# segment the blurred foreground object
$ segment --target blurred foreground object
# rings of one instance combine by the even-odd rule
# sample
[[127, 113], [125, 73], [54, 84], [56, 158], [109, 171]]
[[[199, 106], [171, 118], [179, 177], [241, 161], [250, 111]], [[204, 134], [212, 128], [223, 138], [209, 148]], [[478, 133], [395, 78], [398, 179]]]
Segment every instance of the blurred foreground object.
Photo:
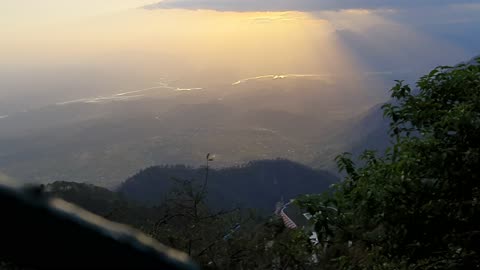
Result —
[[21, 267], [26, 267], [36, 269], [141, 269], [176, 269], [189, 270], [198, 269], [190, 260], [187, 255], [164, 246], [140, 232], [123, 225], [111, 222], [64, 201], [44, 196], [40, 189], [19, 189], [0, 181], [0, 258], [5, 259]]

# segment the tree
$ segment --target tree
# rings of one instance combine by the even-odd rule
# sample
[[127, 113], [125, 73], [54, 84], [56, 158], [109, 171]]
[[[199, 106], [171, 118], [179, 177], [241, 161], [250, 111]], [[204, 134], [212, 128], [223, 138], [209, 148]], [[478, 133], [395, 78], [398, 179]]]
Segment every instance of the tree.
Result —
[[207, 201], [209, 173], [209, 162], [213, 161], [214, 156], [209, 153], [206, 157], [205, 177], [200, 185], [196, 180], [185, 180], [175, 179], [176, 185], [172, 191], [170, 196], [160, 207], [164, 213], [162, 217], [156, 221], [150, 234], [162, 242], [185, 252], [205, 268], [216, 269], [224, 269], [224, 265], [229, 263], [227, 235], [233, 235], [236, 231], [231, 229], [239, 226], [240, 222], [243, 222], [243, 217], [238, 209], [214, 211], [208, 206]]
[[[454, 67], [438, 67], [418, 81], [416, 92], [399, 80], [392, 90], [393, 102], [383, 106], [385, 116], [391, 118], [391, 136], [394, 144], [380, 157], [371, 151], [366, 151], [361, 157], [365, 165], [357, 168], [347, 153], [337, 158], [339, 168], [348, 174], [342, 183], [336, 185], [334, 194], [319, 196], [304, 196], [299, 201], [300, 205], [309, 210], [318, 229], [324, 231], [331, 239], [329, 248], [320, 256], [337, 268], [350, 269], [480, 269], [480, 179], [480, 65], [461, 65]], [[326, 205], [334, 206], [338, 212], [324, 211]]]

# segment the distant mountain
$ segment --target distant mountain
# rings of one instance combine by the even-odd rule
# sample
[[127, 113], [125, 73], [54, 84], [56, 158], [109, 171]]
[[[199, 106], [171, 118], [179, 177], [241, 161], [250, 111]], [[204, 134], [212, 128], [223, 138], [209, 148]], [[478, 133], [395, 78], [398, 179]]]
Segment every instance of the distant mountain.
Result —
[[390, 120], [383, 116], [383, 111], [381, 108], [383, 104], [378, 104], [356, 119], [354, 123], [349, 127], [348, 131], [350, 134], [349, 147], [348, 151], [352, 153], [354, 156], [358, 156], [365, 150], [373, 150], [381, 153], [388, 147], [390, 146], [389, 127]]
[[329, 144], [316, 146], [318, 150], [323, 149], [323, 151], [319, 151], [318, 156], [311, 162], [312, 166], [326, 169], [332, 172], [337, 172], [338, 169], [334, 161], [339, 154], [346, 152], [351, 153], [355, 159], [366, 150], [373, 150], [381, 153], [390, 145], [389, 128], [389, 120], [384, 118], [382, 108], [383, 103], [374, 106], [355, 117], [345, 121], [339, 125], [341, 129], [332, 131], [332, 138]]
[[[208, 189], [209, 194], [208, 201], [214, 208], [227, 208], [237, 206], [245, 208], [253, 208], [267, 210], [273, 210], [275, 203], [281, 200], [288, 200], [302, 194], [319, 193], [327, 191], [330, 185], [338, 181], [336, 177], [329, 173], [324, 171], [315, 170], [309, 167], [288, 160], [278, 159], [276, 160], [265, 160], [249, 162], [246, 165], [215, 170], [210, 170], [209, 174]], [[195, 179], [202, 183], [205, 176], [205, 168], [195, 168], [179, 165], [177, 166], [157, 166], [146, 169], [133, 176], [123, 183], [118, 190], [127, 198], [137, 201], [152, 204], [158, 204], [168, 195], [175, 183], [174, 178], [191, 180]]]
[[[391, 145], [391, 139], [389, 135], [390, 123], [390, 119], [384, 117], [382, 108], [383, 103], [374, 106], [364, 113], [348, 121], [349, 124], [345, 124], [345, 129], [336, 134], [340, 141], [343, 141], [344, 145], [342, 146], [345, 151], [350, 152], [355, 156], [360, 155], [365, 150], [374, 150], [381, 153]], [[480, 55], [460, 64], [469, 65], [480, 65]], [[417, 91], [415, 88], [413, 91]]]
[[[226, 168], [218, 170], [210, 169], [208, 187], [208, 203], [215, 208], [222, 209], [234, 207], [251, 208], [267, 211], [272, 211], [276, 203], [281, 200], [287, 201], [299, 195], [317, 193], [328, 191], [330, 185], [338, 181], [338, 178], [327, 172], [316, 170], [288, 160], [276, 159], [278, 160], [267, 160], [253, 161], [241, 166]], [[166, 165], [147, 168], [127, 180], [115, 191], [100, 187], [91, 184], [61, 181], [47, 184], [44, 189], [47, 194], [57, 197], [78, 205], [96, 214], [103, 216], [113, 216], [122, 222], [122, 218], [129, 218], [123, 222], [130, 223], [143, 220], [155, 214], [155, 208], [149, 207], [158, 205], [164, 201], [175, 187], [175, 180], [198, 180], [198, 184], [203, 184], [206, 171], [204, 167], [196, 168], [180, 165]]]
[[480, 55], [478, 55], [474, 57], [469, 61], [464, 64], [468, 65], [480, 65]]

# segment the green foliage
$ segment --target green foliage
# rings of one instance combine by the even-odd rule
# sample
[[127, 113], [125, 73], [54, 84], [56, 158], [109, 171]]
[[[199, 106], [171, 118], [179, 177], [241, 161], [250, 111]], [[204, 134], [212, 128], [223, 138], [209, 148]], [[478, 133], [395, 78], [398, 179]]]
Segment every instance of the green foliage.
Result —
[[[370, 151], [365, 152], [361, 157], [364, 166], [357, 168], [348, 154], [337, 157], [338, 167], [347, 174], [344, 181], [336, 186], [333, 194], [299, 198], [299, 204], [311, 213], [317, 229], [321, 234], [321, 240], [329, 246], [320, 255], [327, 260], [323, 266], [342, 269], [480, 269], [480, 203], [480, 66], [439, 67], [420, 79], [417, 84], [418, 91], [414, 91], [400, 80], [392, 89], [393, 102], [383, 106], [385, 116], [391, 119], [391, 136], [394, 142], [392, 147], [380, 158]], [[337, 211], [326, 211], [328, 205]]]
[[178, 249], [184, 251], [202, 265], [218, 268], [224, 258], [225, 243], [224, 238], [228, 231], [235, 223], [242, 221], [242, 216], [237, 214], [238, 209], [214, 212], [207, 206], [205, 201], [206, 195], [204, 185], [198, 185], [196, 181], [182, 180], [177, 180], [177, 186], [173, 189], [169, 198], [159, 206], [163, 211], [163, 215], [155, 221], [152, 231], [149, 232], [153, 237], [170, 246]]
[[137, 204], [123, 198], [120, 194], [101, 188], [92, 185], [68, 182], [57, 182], [47, 185], [44, 190], [49, 194], [56, 196], [81, 206], [97, 214], [114, 221], [128, 224], [139, 229], [163, 243], [188, 253], [205, 269], [276, 269], [284, 267], [291, 269], [316, 269], [316, 263], [312, 259], [314, 247], [303, 230], [291, 230], [286, 228], [280, 218], [276, 216], [270, 217], [259, 215], [256, 211], [247, 209], [213, 210], [206, 202], [206, 193], [204, 186], [206, 182], [193, 180], [181, 180], [175, 179], [175, 184], [168, 195], [160, 205], [151, 207]]
[[300, 230], [287, 230], [280, 218], [275, 216], [266, 222], [253, 211], [234, 209], [227, 211], [215, 211], [206, 204], [206, 193], [205, 185], [206, 181], [201, 184], [194, 180], [177, 180], [177, 184], [170, 196], [159, 208], [164, 210], [163, 216], [157, 220], [149, 234], [164, 243], [187, 253], [206, 269], [313, 269], [312, 252], [313, 246], [304, 232]]

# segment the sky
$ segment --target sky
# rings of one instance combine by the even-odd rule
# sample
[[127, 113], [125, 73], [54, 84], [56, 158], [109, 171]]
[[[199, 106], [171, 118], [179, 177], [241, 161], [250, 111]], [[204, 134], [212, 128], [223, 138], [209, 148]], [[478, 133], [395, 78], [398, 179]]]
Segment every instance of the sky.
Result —
[[250, 0], [244, 0], [240, 1], [236, 0], [164, 0], [147, 6], [150, 8], [174, 8], [197, 9], [210, 9], [222, 11], [289, 11], [293, 10], [309, 12], [314, 11], [337, 10], [346, 9], [378, 9], [393, 8], [397, 9], [406, 8], [433, 7], [437, 7], [441, 5], [462, 4], [474, 4], [478, 2], [474, 0], [401, 0], [310, 0], [266, 0], [262, 1]]
[[160, 78], [167, 76], [184, 82], [184, 87], [191, 87], [195, 84], [211, 84], [219, 80], [227, 81], [270, 74], [330, 74], [334, 73], [357, 74], [419, 74], [437, 65], [454, 64], [480, 54], [480, 1], [464, 0], [229, 0], [166, 0], [159, 2], [147, 0], [2, 0], [0, 4], [0, 108], [18, 107], [15, 102], [24, 106], [47, 104], [65, 99], [150, 86]]

